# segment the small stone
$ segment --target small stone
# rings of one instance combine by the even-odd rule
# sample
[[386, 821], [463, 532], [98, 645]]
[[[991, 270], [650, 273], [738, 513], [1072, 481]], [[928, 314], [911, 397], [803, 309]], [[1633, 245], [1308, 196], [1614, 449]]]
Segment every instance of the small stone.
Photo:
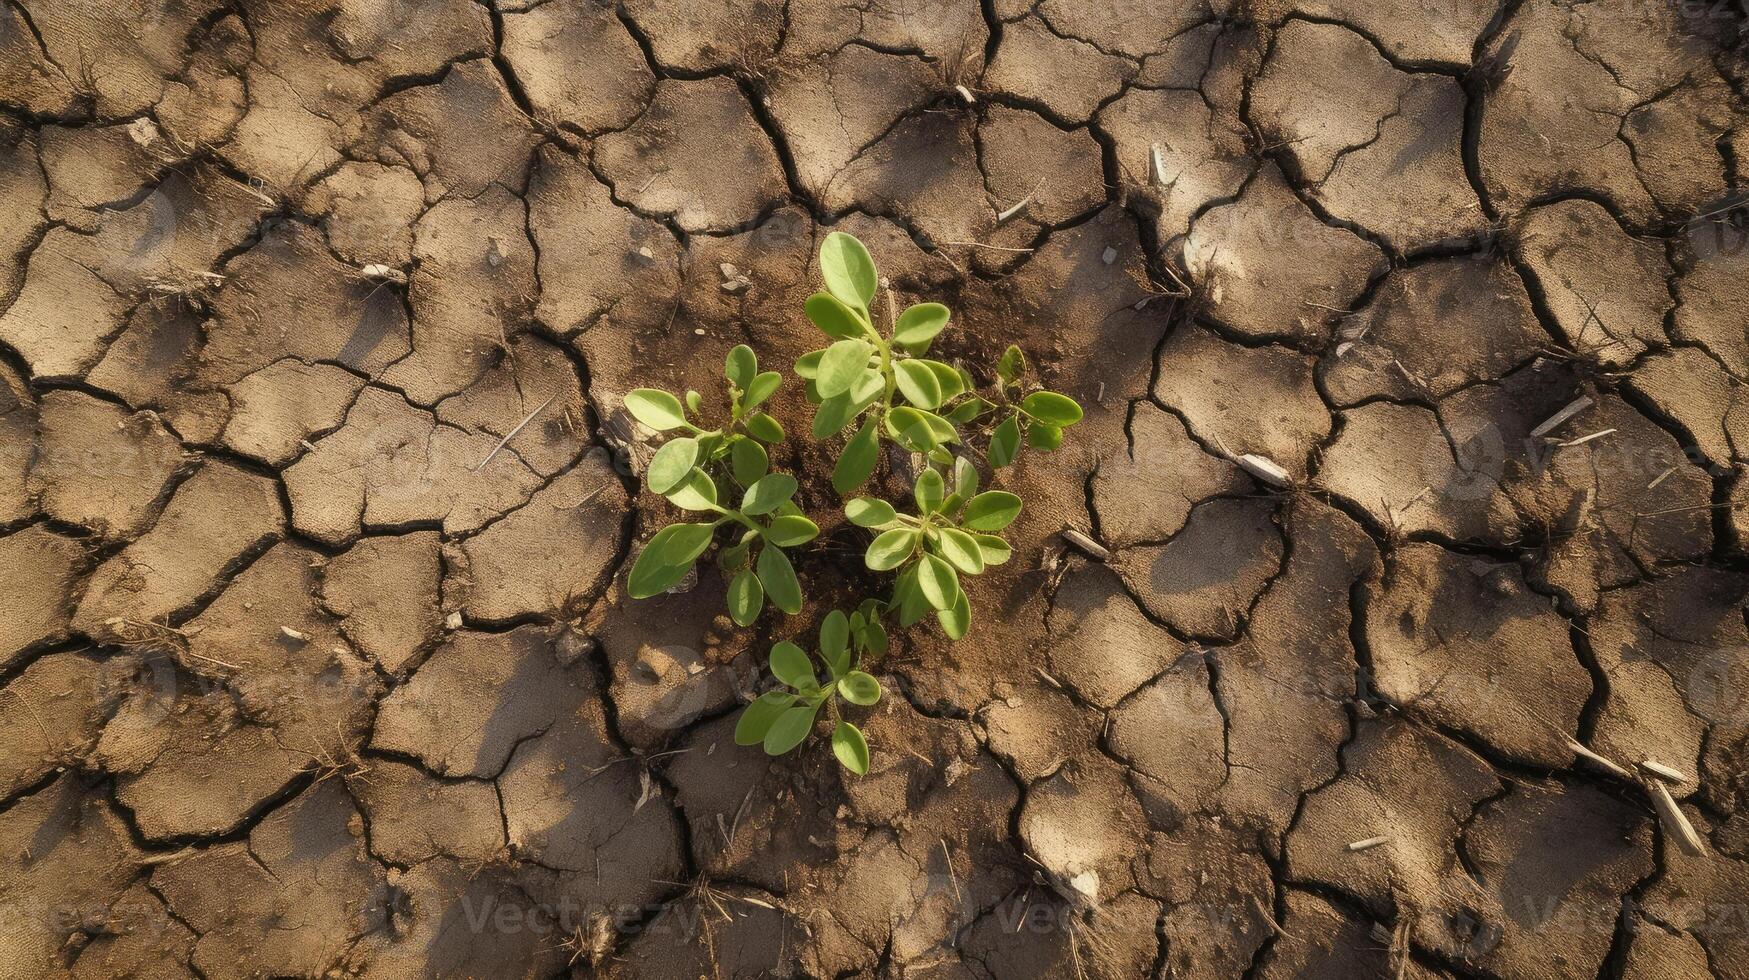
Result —
[[1111, 265], [1116, 259], [1119, 253], [1115, 247], [1109, 246], [1103, 251], [1102, 258], [1104, 264]]

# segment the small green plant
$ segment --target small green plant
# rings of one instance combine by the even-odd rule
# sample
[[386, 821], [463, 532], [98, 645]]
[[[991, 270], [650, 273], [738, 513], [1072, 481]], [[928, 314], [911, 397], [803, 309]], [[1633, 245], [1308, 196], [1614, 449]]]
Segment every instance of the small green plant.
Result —
[[817, 655], [827, 669], [827, 678], [821, 681], [808, 654], [791, 641], [778, 642], [769, 655], [770, 671], [783, 688], [765, 692], [744, 710], [734, 731], [737, 744], [746, 746], [761, 744], [769, 755], [780, 755], [795, 749], [811, 731], [823, 706], [835, 723], [831, 740], [835, 756], [844, 767], [860, 775], [868, 773], [870, 753], [862, 731], [839, 715], [837, 698], [865, 708], [878, 703], [883, 689], [873, 676], [859, 669], [864, 654], [880, 655], [887, 647], [887, 636], [879, 621], [881, 603], [871, 600], [849, 616], [837, 609], [828, 614], [821, 625]]
[[[1009, 560], [1011, 547], [999, 534], [1021, 514], [1022, 499], [1007, 490], [980, 490], [979, 458], [993, 471], [1012, 465], [1024, 448], [1052, 452], [1084, 414], [1073, 398], [1029, 384], [1026, 357], [1010, 345], [993, 366], [994, 381], [984, 390], [966, 367], [925, 356], [951, 319], [947, 306], [927, 301], [899, 310], [890, 288], [885, 290], [886, 331], [876, 328], [872, 310], [883, 288], [874, 262], [861, 241], [837, 231], [824, 238], [819, 261], [825, 288], [806, 299], [804, 313], [833, 343], [799, 357], [794, 369], [814, 410], [810, 436], [824, 442], [851, 430], [830, 476], [850, 522], [875, 534], [863, 556], [868, 570], [895, 575], [885, 599], [864, 599], [852, 616], [834, 610], [822, 627], [820, 655], [830, 669], [831, 683], [817, 684], [808, 657], [790, 642], [772, 649], [772, 673], [791, 690], [762, 694], [744, 712], [736, 738], [775, 755], [790, 751], [810, 732], [821, 706], [840, 696], [861, 705], [851, 691], [880, 697], [872, 677], [854, 669], [865, 652], [877, 657], [886, 650], [885, 615], [907, 629], [932, 612], [948, 639], [958, 640], [969, 630], [973, 614], [960, 579]], [[725, 365], [731, 417], [715, 429], [702, 428], [702, 397], [639, 388], [628, 394], [625, 406], [640, 422], [659, 432], [685, 431], [659, 448], [644, 475], [647, 487], [683, 510], [713, 515], [709, 521], [671, 524], [655, 533], [633, 566], [629, 584], [633, 598], [648, 598], [678, 586], [713, 545], [728, 584], [729, 615], [742, 627], [755, 622], [767, 601], [789, 615], [800, 613], [804, 597], [788, 550], [814, 539], [820, 530], [793, 501], [799, 483], [789, 474], [771, 472], [766, 445], [783, 441], [783, 428], [759, 409], [783, 383], [778, 372], [759, 372], [756, 354], [743, 344], [730, 352]], [[885, 457], [908, 474], [914, 512], [874, 496], [852, 495], [871, 480]], [[840, 720], [833, 736], [834, 750], [848, 769], [867, 772], [867, 747], [856, 727]]]
[[701, 412], [702, 396], [689, 390], [684, 402], [666, 391], [638, 388], [627, 395], [625, 406], [638, 421], [659, 432], [683, 430], [689, 434], [670, 439], [657, 450], [644, 473], [647, 488], [684, 510], [715, 515], [710, 521], [671, 524], [661, 529], [644, 548], [628, 577], [632, 597], [649, 598], [679, 585], [725, 526], [738, 534], [735, 541], [719, 550], [716, 560], [728, 579], [728, 603], [732, 620], [745, 627], [755, 622], [767, 598], [779, 609], [793, 616], [802, 608], [802, 593], [792, 562], [784, 552], [814, 539], [820, 530], [792, 501], [798, 483], [792, 475], [769, 472], [769, 456], [762, 443], [781, 443], [785, 433], [775, 418], [756, 410], [778, 389], [783, 378], [776, 372], [759, 372], [755, 352], [740, 344], [725, 359], [731, 417], [726, 424], [707, 431], [692, 421]]

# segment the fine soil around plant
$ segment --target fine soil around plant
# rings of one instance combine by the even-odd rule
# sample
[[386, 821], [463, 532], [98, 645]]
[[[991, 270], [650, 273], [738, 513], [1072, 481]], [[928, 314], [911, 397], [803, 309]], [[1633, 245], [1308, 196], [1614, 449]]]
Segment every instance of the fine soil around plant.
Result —
[[[1749, 978], [1749, 196], [1749, 74], [1740, 4], [1725, 0], [5, 0], [0, 3], [0, 977], [910, 977]], [[901, 304], [936, 299], [955, 313], [931, 355], [988, 374], [1010, 342], [1088, 413], [1061, 449], [984, 476], [1025, 499], [1011, 562], [967, 582], [974, 623], [959, 643], [920, 625], [870, 665], [889, 696], [852, 714], [874, 749], [868, 776], [845, 773], [821, 737], [776, 760], [731, 738], [739, 707], [768, 685], [766, 651], [881, 588], [828, 480], [839, 444], [814, 444], [793, 360], [826, 343], [801, 312], [831, 230], [866, 241]], [[633, 602], [624, 583], [644, 540], [680, 513], [640, 487], [655, 441], [622, 407], [632, 388], [695, 389], [720, 413], [724, 354], [743, 342], [790, 379], [769, 404], [791, 436], [772, 452], [823, 533], [794, 553], [809, 603], [735, 628], [711, 561], [690, 589]], [[912, 461], [889, 455], [889, 493]]]

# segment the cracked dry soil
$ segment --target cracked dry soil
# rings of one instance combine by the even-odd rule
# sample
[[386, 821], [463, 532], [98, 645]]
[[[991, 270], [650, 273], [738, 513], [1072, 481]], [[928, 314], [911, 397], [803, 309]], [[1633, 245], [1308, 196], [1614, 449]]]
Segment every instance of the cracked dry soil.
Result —
[[[210, 977], [1749, 977], [1749, 251], [1740, 205], [1749, 151], [1741, 9], [1727, 0], [478, 0], [4, 0], [0, 22], [0, 973], [9, 978]], [[857, 530], [832, 521], [802, 560], [813, 600], [801, 616], [730, 629], [713, 571], [692, 592], [629, 603], [623, 572], [667, 505], [637, 493], [644, 443], [620, 405], [638, 384], [715, 392], [724, 352], [746, 341], [777, 367], [817, 344], [800, 313], [819, 236], [839, 228], [867, 240], [903, 298], [942, 298], [958, 315], [944, 353], [981, 366], [1013, 340], [1089, 412], [1068, 447], [1000, 475], [1027, 496], [1014, 562], [974, 582], [975, 631], [958, 645], [918, 629], [875, 668], [895, 695], [867, 718], [875, 769], [850, 779], [820, 746], [774, 762], [728, 737], [770, 646], [866, 588]], [[1627, 768], [1654, 759], [1705, 853], [1687, 853], [1640, 785], [1578, 754], [1574, 744]], [[835, 514], [826, 450], [792, 441], [780, 451], [814, 514]], [[1273, 487], [1234, 462], [1247, 453], [1274, 460], [1292, 485]], [[775, 409], [791, 433], [807, 429], [793, 381]], [[1090, 532], [1110, 561], [1065, 549], [1064, 527]]]

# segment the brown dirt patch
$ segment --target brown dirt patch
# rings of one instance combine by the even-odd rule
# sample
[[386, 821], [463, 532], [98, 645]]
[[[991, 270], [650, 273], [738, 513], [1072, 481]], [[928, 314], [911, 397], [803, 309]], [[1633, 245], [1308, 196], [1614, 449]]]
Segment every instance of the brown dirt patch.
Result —
[[[1619, 0], [1096, 0], [727, 0], [9, 0], [0, 9], [0, 966], [7, 978], [236, 977], [1749, 977], [1749, 215], [1749, 78], [1734, 4]], [[873, 770], [849, 777], [821, 744], [776, 760], [733, 744], [734, 713], [761, 686], [765, 651], [863, 590], [859, 531], [836, 518], [827, 450], [795, 438], [774, 450], [826, 532], [798, 553], [810, 604], [734, 629], [712, 570], [691, 591], [631, 602], [624, 573], [668, 508], [637, 490], [651, 448], [621, 406], [634, 386], [717, 392], [724, 353], [745, 341], [774, 369], [818, 345], [801, 313], [821, 235], [837, 228], [867, 241], [902, 299], [942, 299], [957, 316], [937, 351], [978, 370], [1012, 341], [1089, 413], [1066, 449], [987, 477], [1026, 496], [1012, 561], [972, 585], [975, 631], [957, 645], [919, 628], [873, 667], [892, 695], [866, 717]], [[792, 435], [809, 427], [793, 383], [771, 405]], [[1664, 814], [1630, 771], [1649, 760], [1666, 768]], [[1068, 527], [1094, 538], [1105, 559], [1068, 546]]]

